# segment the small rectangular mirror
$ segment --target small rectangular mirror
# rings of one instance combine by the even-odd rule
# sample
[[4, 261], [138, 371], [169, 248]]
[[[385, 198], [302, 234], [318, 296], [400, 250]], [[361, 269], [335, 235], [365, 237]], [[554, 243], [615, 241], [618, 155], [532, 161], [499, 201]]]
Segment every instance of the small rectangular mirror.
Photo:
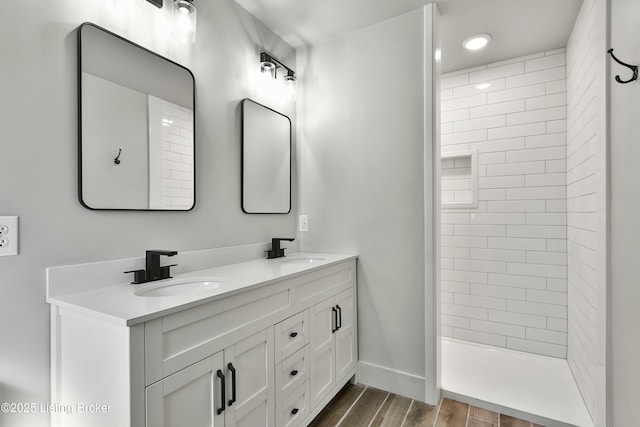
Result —
[[191, 210], [195, 204], [195, 84], [193, 75], [187, 68], [146, 49], [91, 23], [85, 23], [78, 28], [79, 130], [79, 200], [88, 209], [131, 210]]
[[249, 99], [243, 99], [242, 104], [242, 208], [245, 213], [252, 214], [288, 214], [291, 210], [291, 121], [287, 116]]

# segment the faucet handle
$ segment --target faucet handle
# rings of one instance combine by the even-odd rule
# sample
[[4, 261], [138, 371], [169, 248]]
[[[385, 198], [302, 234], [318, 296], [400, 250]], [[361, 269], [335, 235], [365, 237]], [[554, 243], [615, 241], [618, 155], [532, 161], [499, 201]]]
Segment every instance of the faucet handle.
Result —
[[134, 275], [134, 281], [130, 283], [134, 284], [138, 284], [145, 283], [146, 281], [146, 271], [144, 270], [134, 270], [130, 271], [126, 271], [123, 273], [133, 273]]
[[151, 250], [147, 250], [146, 253], [147, 256], [169, 256], [169, 257], [177, 255], [178, 251], [168, 250], [162, 250], [155, 249]]
[[170, 270], [171, 267], [174, 267], [178, 265], [176, 264], [170, 264], [172, 265], [161, 266], [160, 269], [160, 275], [159, 279], [165, 279], [172, 278]]

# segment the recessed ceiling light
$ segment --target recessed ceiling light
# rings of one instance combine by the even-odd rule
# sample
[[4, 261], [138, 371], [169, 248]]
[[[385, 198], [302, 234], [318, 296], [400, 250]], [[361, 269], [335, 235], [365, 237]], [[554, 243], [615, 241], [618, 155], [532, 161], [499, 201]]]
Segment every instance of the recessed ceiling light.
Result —
[[492, 85], [489, 83], [483, 83], [476, 86], [475, 87], [476, 89], [481, 90], [489, 88]]
[[493, 37], [489, 34], [476, 34], [464, 40], [462, 44], [466, 49], [471, 50], [477, 50], [482, 48], [486, 46]]

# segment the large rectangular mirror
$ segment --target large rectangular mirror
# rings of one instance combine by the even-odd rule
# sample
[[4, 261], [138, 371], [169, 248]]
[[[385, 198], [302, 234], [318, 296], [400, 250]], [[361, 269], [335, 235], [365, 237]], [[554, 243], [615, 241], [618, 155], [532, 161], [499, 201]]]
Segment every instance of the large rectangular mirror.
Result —
[[242, 208], [245, 213], [256, 214], [288, 214], [291, 210], [291, 121], [287, 116], [249, 99], [243, 99], [242, 104]]
[[144, 210], [191, 210], [195, 204], [195, 84], [193, 74], [184, 67], [91, 23], [85, 23], [78, 28], [79, 128], [79, 200], [88, 209]]

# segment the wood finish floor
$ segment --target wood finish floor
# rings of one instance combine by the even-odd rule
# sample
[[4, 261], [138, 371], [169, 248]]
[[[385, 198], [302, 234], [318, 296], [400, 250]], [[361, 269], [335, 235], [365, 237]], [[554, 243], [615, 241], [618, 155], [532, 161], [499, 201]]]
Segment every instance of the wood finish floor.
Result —
[[526, 421], [482, 409], [449, 399], [442, 399], [440, 406], [433, 406], [380, 390], [362, 385], [347, 384], [313, 421], [309, 427], [415, 427], [419, 426], [448, 427], [544, 427]]

